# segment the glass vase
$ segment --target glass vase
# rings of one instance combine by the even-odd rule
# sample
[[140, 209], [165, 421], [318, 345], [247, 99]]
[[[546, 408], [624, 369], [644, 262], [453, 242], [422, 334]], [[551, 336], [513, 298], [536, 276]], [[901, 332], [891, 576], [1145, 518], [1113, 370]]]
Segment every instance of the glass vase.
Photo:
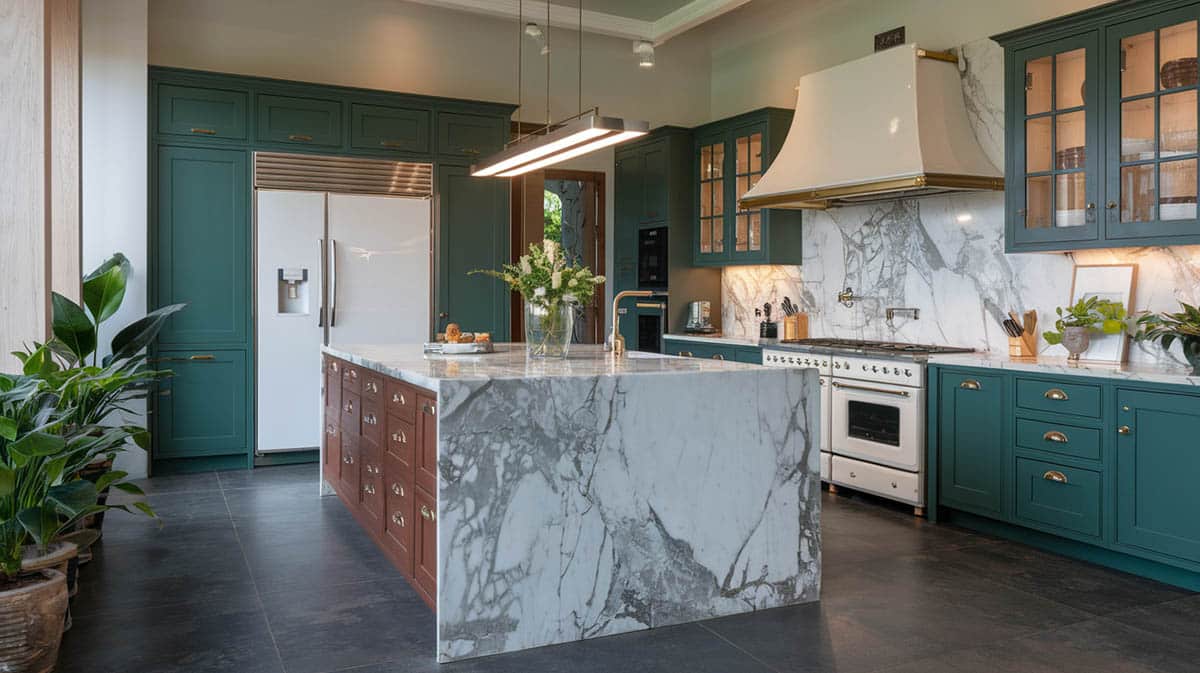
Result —
[[575, 315], [572, 304], [561, 303], [549, 308], [525, 302], [525, 337], [527, 352], [530, 357], [545, 358], [552, 357], [563, 358], [567, 357], [573, 332]]

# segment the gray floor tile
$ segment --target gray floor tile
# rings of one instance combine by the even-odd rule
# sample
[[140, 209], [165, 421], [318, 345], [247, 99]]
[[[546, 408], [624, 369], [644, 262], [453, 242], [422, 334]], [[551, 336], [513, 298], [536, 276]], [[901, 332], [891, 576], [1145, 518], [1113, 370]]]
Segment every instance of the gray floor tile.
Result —
[[228, 471], [216, 473], [222, 490], [237, 490], [249, 488], [270, 488], [281, 485], [304, 484], [316, 484], [319, 474], [319, 467], [315, 464], [303, 464], [299, 465], [274, 466], [258, 468], [251, 470]]

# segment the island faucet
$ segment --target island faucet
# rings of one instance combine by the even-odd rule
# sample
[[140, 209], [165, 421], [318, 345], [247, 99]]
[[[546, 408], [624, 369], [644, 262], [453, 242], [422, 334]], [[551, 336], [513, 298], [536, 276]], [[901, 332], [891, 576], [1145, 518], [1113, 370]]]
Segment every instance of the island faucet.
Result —
[[612, 351], [615, 357], [625, 357], [626, 345], [623, 337], [619, 332], [619, 303], [621, 299], [628, 297], [649, 297], [654, 295], [653, 291], [633, 290], [628, 290], [617, 293], [613, 298], [612, 325], [612, 332], [606, 345], [607, 349]]

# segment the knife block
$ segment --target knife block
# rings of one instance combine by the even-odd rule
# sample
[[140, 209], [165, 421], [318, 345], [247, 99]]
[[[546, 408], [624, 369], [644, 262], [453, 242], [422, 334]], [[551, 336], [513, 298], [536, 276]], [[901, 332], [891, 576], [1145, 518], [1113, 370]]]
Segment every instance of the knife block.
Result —
[[1016, 359], [1036, 359], [1037, 355], [1037, 337], [1035, 333], [1026, 331], [1021, 337], [1009, 337], [1009, 357]]
[[808, 338], [808, 317], [806, 313], [797, 313], [797, 314], [786, 316], [783, 321], [783, 340], [788, 341], [793, 341]]

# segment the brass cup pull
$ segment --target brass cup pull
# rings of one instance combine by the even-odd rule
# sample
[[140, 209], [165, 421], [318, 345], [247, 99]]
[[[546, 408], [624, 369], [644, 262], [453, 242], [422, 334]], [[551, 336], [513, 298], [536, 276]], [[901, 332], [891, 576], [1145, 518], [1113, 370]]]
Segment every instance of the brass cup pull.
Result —
[[404, 517], [398, 513], [394, 513], [391, 518], [394, 523], [402, 528], [406, 526]]
[[373, 485], [368, 484], [363, 486], [363, 491], [369, 495], [375, 495], [376, 491]]
[[405, 396], [401, 393], [394, 393], [392, 397], [392, 402], [402, 405], [406, 405], [407, 404]]
[[1127, 425], [1121, 425], [1117, 430], [1118, 434], [1124, 435], [1128, 435], [1132, 433], [1132, 428]]
[[368, 414], [364, 416], [363, 423], [370, 425], [377, 425], [378, 421], [376, 416], [373, 414]]
[[344, 464], [351, 465], [354, 463], [353, 456], [349, 454], [345, 454], [342, 459]]
[[292, 141], [307, 142], [311, 142], [314, 138], [310, 135], [302, 134], [289, 134], [288, 139]]
[[436, 513], [430, 510], [426, 505], [422, 505], [420, 509], [420, 513], [423, 518], [431, 522], [436, 521]]
[[401, 485], [394, 483], [391, 488], [394, 495], [401, 497], [405, 496], [405, 490]]
[[977, 381], [972, 379], [968, 379], [963, 381], [958, 385], [961, 389], [970, 390], [974, 390], [976, 391], [981, 390], [981, 384]]
[[407, 442], [407, 435], [402, 431], [392, 433], [391, 437], [392, 441], [397, 443], [406, 444]]
[[679, 351], [678, 355], [681, 357], [693, 357], [693, 353], [690, 351]]
[[355, 370], [351, 370], [350, 369], [349, 374], [352, 379], [357, 379], [357, 371]]
[[713, 354], [712, 359], [721, 361], [725, 360], [725, 357], [721, 354]]
[[1106, 203], [1106, 208], [1110, 210], [1113, 210], [1117, 208], [1118, 204], [1115, 200], [1111, 200]]
[[1064, 433], [1057, 431], [1049, 431], [1043, 434], [1043, 440], [1045, 441], [1064, 444], [1069, 442], [1068, 438]]
[[333, 362], [332, 364], [331, 362], [331, 370], [335, 373], [339, 372], [339, 367], [337, 362]]
[[378, 385], [374, 382], [369, 382], [364, 386], [369, 392], [374, 393], [378, 393]]
[[1065, 391], [1057, 388], [1053, 388], [1048, 390], [1043, 394], [1046, 399], [1057, 401], [1065, 401], [1069, 399], [1069, 397]]
[[1066, 475], [1059, 471], [1055, 470], [1048, 470], [1043, 475], [1043, 479], [1046, 480], [1065, 484], [1069, 482]]
[[343, 411], [347, 413], [353, 412], [353, 404], [352, 402], [348, 402], [343, 405]]
[[212, 129], [197, 127], [190, 128], [190, 132], [195, 134], [212, 135], [216, 135], [216, 131]]
[[434, 415], [436, 412], [436, 406], [426, 403], [423, 407], [423, 412], [430, 415]]

